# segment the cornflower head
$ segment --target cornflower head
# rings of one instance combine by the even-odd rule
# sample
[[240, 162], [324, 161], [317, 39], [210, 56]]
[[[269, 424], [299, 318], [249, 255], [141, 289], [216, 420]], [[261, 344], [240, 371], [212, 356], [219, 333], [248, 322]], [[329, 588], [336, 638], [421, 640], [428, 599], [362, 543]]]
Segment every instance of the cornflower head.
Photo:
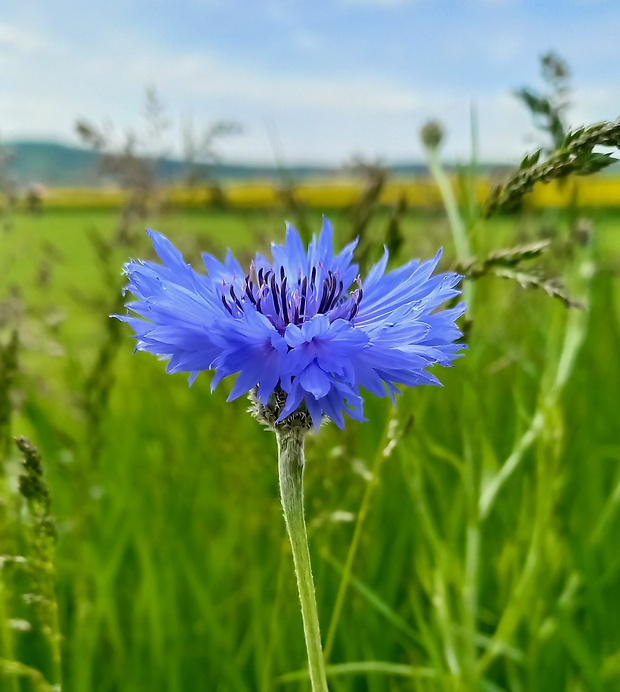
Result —
[[128, 280], [127, 290], [137, 298], [126, 305], [135, 315], [116, 316], [134, 329], [138, 350], [148, 352], [168, 361], [167, 372], [189, 372], [191, 384], [201, 371], [213, 370], [212, 391], [225, 376], [238, 374], [228, 400], [250, 393], [261, 419], [273, 427], [296, 419], [313, 424], [316, 430], [325, 416], [343, 428], [345, 412], [353, 419], [364, 420], [360, 387], [377, 396], [399, 393], [398, 386], [439, 385], [439, 380], [427, 369], [434, 364], [449, 366], [464, 346], [455, 342], [461, 335], [454, 321], [466, 310], [463, 304], [436, 313], [437, 308], [460, 293], [456, 287], [462, 277], [455, 273], [433, 274], [442, 253], [425, 262], [414, 260], [386, 274], [388, 250], [362, 281], [352, 257], [357, 241], [349, 243], [339, 254], [334, 254], [331, 223], [325, 218], [321, 233], [305, 248], [295, 227], [287, 225], [285, 245], [272, 244], [272, 262], [258, 253], [245, 271], [229, 250], [223, 263], [207, 253], [202, 255], [207, 274], [197, 273], [163, 234], [147, 231], [162, 263], [132, 260], [123, 267]]
[[456, 287], [462, 277], [452, 272], [432, 276], [441, 255], [422, 263], [414, 260], [387, 274], [388, 249], [362, 282], [352, 258], [357, 241], [348, 244], [339, 254], [334, 254], [331, 224], [325, 218], [320, 235], [305, 248], [296, 230], [288, 225], [285, 245], [272, 244], [272, 262], [258, 253], [246, 272], [229, 251], [223, 263], [210, 255], [202, 255], [207, 274], [197, 273], [163, 235], [148, 231], [162, 264], [146, 261], [131, 261], [123, 268], [128, 278], [127, 288], [137, 299], [126, 305], [135, 315], [116, 316], [134, 328], [138, 350], [149, 352], [168, 361], [167, 372], [188, 372], [192, 383], [201, 371], [213, 369], [212, 390], [226, 376], [237, 374], [229, 400], [250, 392], [255, 415], [275, 432], [278, 445], [278, 467], [281, 499], [296, 573], [313, 692], [328, 692], [303, 505], [304, 437], [312, 425], [316, 430], [326, 416], [343, 428], [345, 411], [352, 419], [364, 420], [361, 388], [382, 397], [388, 392], [394, 397], [400, 385], [440, 384], [428, 368], [435, 364], [449, 366], [463, 346], [455, 342], [461, 335], [454, 321], [466, 310], [463, 304], [436, 313], [438, 307], [460, 294]]

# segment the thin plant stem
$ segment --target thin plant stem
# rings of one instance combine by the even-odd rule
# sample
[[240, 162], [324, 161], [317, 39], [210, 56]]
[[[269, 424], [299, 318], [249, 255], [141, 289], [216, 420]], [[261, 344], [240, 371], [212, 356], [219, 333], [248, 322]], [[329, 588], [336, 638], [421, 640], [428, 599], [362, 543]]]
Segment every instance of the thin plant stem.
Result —
[[335, 640], [335, 636], [348, 586], [351, 578], [353, 562], [356, 555], [366, 516], [370, 507], [370, 502], [375, 489], [378, 485], [380, 467], [393, 449], [389, 444], [394, 418], [393, 411], [388, 417], [386, 423], [373, 464], [371, 480], [367, 484], [360, 508], [358, 512], [352, 540], [347, 555], [328, 631], [324, 653], [325, 662], [329, 661]]
[[587, 334], [588, 326], [588, 308], [590, 300], [590, 287], [592, 276], [592, 263], [588, 254], [579, 267], [579, 271], [585, 284], [584, 310], [572, 310], [568, 313], [562, 349], [559, 358], [550, 362], [550, 368], [556, 362], [558, 363], [555, 376], [550, 386], [541, 396], [529, 426], [516, 443], [512, 452], [499, 471], [487, 484], [480, 495], [479, 508], [480, 516], [483, 521], [488, 517], [500, 491], [521, 463], [529, 449], [544, 431], [547, 412], [555, 407], [574, 368], [578, 354]]
[[313, 692], [328, 692], [324, 660], [321, 644], [319, 623], [304, 514], [303, 493], [304, 449], [304, 436], [306, 431], [300, 427], [276, 431], [278, 446], [280, 491], [286, 526], [291, 544], [294, 566], [297, 580], [308, 659], [309, 671]]
[[[440, 163], [438, 147], [427, 147], [426, 152], [429, 169], [439, 189], [447, 216], [458, 260], [464, 262], [473, 256], [466, 227], [460, 214], [457, 201], [449, 179]], [[464, 284], [464, 295], [470, 310], [473, 299], [474, 287], [470, 280]]]
[[452, 234], [458, 259], [462, 261], [471, 257], [471, 250], [466, 228], [459, 211], [457, 202], [448, 177], [443, 169], [440, 162], [438, 149], [429, 147], [426, 152], [429, 169], [440, 191], [448, 219]]
[[471, 156], [468, 168], [468, 216], [469, 224], [474, 223], [479, 217], [479, 208], [477, 196], [477, 185], [479, 166], [479, 122], [477, 105], [473, 100], [470, 105], [470, 124]]
[[474, 689], [480, 685], [476, 673], [477, 652], [476, 645], [478, 613], [481, 536], [480, 515], [478, 507], [479, 487], [479, 471], [480, 467], [469, 439], [470, 431], [466, 429], [465, 434], [465, 491], [467, 495], [467, 516], [464, 579], [462, 594], [464, 610], [464, 622], [467, 634], [465, 641], [465, 651], [467, 660], [466, 673], [468, 677], [467, 682]]
[[269, 692], [272, 686], [272, 667], [274, 655], [274, 651], [276, 647], [276, 639], [278, 635], [278, 626], [279, 622], [278, 618], [280, 605], [284, 583], [284, 577], [285, 571], [284, 569], [285, 557], [288, 561], [287, 539], [283, 537], [281, 552], [276, 580], [275, 597], [270, 621], [266, 652], [262, 661], [261, 692]]
[[8, 597], [8, 590], [1, 579], [0, 581], [0, 688], [9, 692], [19, 692], [19, 684], [16, 675], [11, 672], [10, 666], [18, 663], [14, 661], [15, 656], [12, 637], [8, 623], [9, 619], [6, 604]]

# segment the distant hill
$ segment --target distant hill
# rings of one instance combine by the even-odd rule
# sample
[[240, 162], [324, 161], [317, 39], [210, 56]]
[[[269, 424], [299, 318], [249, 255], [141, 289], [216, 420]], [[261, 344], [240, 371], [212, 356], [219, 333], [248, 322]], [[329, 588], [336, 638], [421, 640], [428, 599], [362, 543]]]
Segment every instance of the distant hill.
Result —
[[41, 183], [49, 186], [86, 185], [93, 185], [97, 179], [97, 166], [98, 156], [89, 151], [84, 149], [45, 142], [12, 142], [3, 144], [3, 148], [9, 152], [9, 176], [20, 186], [32, 183]]
[[[0, 148], [10, 153], [9, 176], [21, 187], [36, 183], [51, 187], [84, 187], [89, 188], [113, 185], [115, 178], [101, 174], [101, 156], [89, 149], [44, 141], [15, 141], [0, 144]], [[283, 171], [275, 165], [257, 165], [237, 163], [222, 163], [210, 168], [203, 166], [203, 174], [210, 170], [216, 180], [231, 181], [268, 180], [277, 182], [285, 179], [298, 182], [314, 178], [327, 178], [346, 173], [343, 167], [312, 165], [290, 165]], [[164, 158], [157, 161], [157, 173], [159, 180], [165, 183], [183, 182], [187, 174], [187, 165], [182, 161], [170, 158]], [[418, 162], [389, 163], [385, 166], [393, 176], [411, 177], [428, 176], [427, 164]], [[480, 164], [479, 169], [480, 174], [495, 173], [505, 174], [514, 168], [508, 164]], [[620, 166], [616, 164], [606, 169], [603, 174], [618, 174]], [[448, 165], [446, 169], [454, 171], [455, 167]]]
[[[35, 183], [39, 183], [52, 187], [97, 187], [112, 183], [114, 178], [102, 176], [100, 155], [88, 149], [49, 142], [29, 141], [4, 142], [1, 146], [10, 152], [10, 176], [20, 187]], [[284, 173], [274, 165], [260, 165], [229, 163], [222, 163], [213, 167], [212, 171], [217, 179], [224, 180], [281, 179]], [[296, 181], [309, 179], [330, 177], [343, 172], [339, 168], [327, 166], [309, 165], [293, 165], [286, 168], [284, 175]], [[187, 171], [186, 163], [179, 160], [164, 158], [157, 161], [157, 172], [159, 179], [165, 182], [182, 182]], [[424, 175], [428, 172], [425, 164], [413, 163], [389, 166], [392, 173], [399, 175]]]

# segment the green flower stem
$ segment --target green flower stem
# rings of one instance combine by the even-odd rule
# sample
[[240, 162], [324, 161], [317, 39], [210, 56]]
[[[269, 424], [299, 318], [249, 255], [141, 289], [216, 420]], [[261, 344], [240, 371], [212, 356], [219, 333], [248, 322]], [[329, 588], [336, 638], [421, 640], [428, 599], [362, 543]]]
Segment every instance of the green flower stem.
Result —
[[313, 692], [328, 692], [324, 660], [322, 651], [318, 616], [304, 514], [303, 493], [304, 449], [304, 440], [305, 430], [302, 427], [276, 431], [278, 446], [280, 492], [286, 525], [291, 545], [300, 600], [311, 682]]

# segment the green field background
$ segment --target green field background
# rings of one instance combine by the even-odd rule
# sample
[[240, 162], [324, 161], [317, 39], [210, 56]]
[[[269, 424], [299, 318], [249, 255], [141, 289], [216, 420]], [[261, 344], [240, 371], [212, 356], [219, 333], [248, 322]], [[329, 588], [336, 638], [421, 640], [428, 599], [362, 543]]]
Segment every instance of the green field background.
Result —
[[[471, 228], [476, 254], [548, 237], [553, 241], [542, 262], [547, 272], [562, 276], [570, 292], [587, 305], [585, 310], [567, 310], [560, 300], [494, 276], [478, 280], [468, 316], [468, 350], [452, 369], [437, 371], [445, 387], [406, 390], [396, 402], [366, 398], [367, 423], [347, 422], [344, 432], [327, 423], [307, 444], [306, 509], [323, 639], [328, 642], [330, 688], [333, 692], [436, 691], [594, 692], [620, 690], [620, 355], [620, 215], [599, 212], [591, 216], [592, 233], [586, 245], [571, 240], [576, 218], [563, 211], [505, 216]], [[247, 401], [225, 402], [229, 382], [212, 394], [206, 373], [189, 389], [185, 375], [166, 375], [164, 365], [146, 354], [134, 354], [130, 328], [107, 317], [120, 309], [121, 265], [130, 257], [151, 257], [146, 235], [136, 226], [127, 245], [114, 242], [117, 219], [114, 211], [54, 211], [37, 216], [17, 215], [0, 236], [0, 335], [5, 345], [14, 326], [20, 335], [19, 371], [12, 393], [11, 434], [28, 436], [42, 453], [58, 534], [55, 562], [64, 692], [308, 691], [304, 642], [293, 571], [278, 496], [275, 439], [246, 413]], [[146, 221], [171, 239], [197, 267], [201, 250], [222, 255], [229, 246], [243, 262], [284, 238], [284, 214], [272, 211], [187, 211]], [[1, 648], [0, 689], [14, 692], [49, 688], [31, 670], [52, 678], [48, 639], [24, 593], [34, 588], [16, 564], [0, 571]], [[393, 263], [431, 255], [444, 245], [443, 270], [453, 266], [454, 252], [448, 225], [441, 213], [407, 214], [401, 223], [402, 245]], [[19, 455], [11, 446], [2, 487], [1, 553], [17, 556], [27, 551], [28, 517], [16, 491]], [[387, 211], [374, 214], [363, 241], [371, 260], [379, 258], [389, 220]], [[352, 219], [343, 211], [331, 213], [338, 245], [350, 239]], [[321, 214], [308, 212], [307, 225], [319, 232]], [[17, 673], [6, 661], [23, 663]]]

